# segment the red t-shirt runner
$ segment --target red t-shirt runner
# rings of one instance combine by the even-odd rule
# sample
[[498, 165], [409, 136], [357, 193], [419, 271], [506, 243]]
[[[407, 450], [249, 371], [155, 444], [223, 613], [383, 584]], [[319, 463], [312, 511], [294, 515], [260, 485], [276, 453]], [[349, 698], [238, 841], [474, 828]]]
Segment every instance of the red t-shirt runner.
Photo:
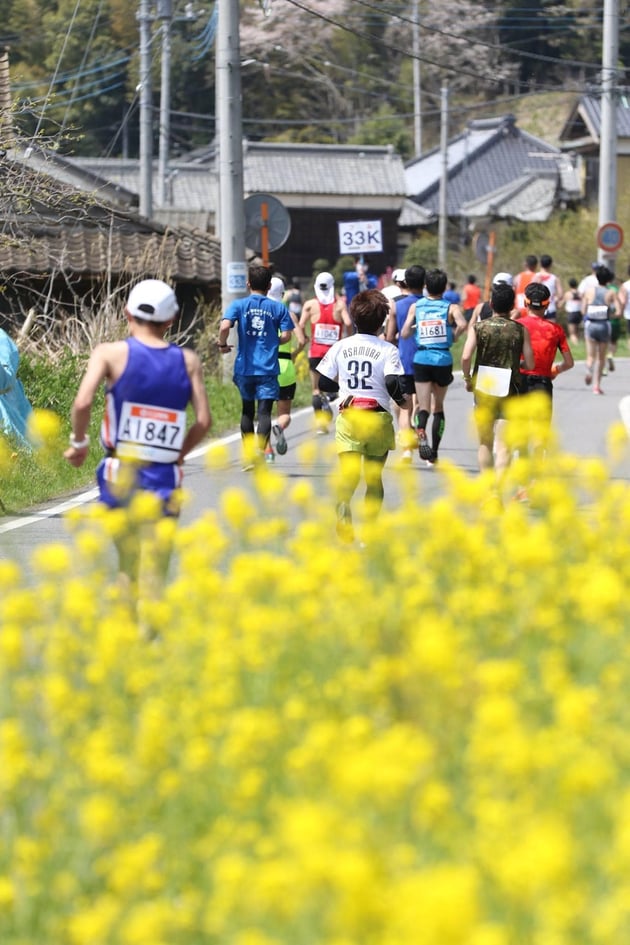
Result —
[[534, 370], [529, 371], [521, 369], [521, 374], [551, 378], [553, 365], [557, 351], [566, 352], [570, 350], [563, 327], [558, 324], [537, 316], [529, 314], [516, 319], [529, 331], [535, 362]]

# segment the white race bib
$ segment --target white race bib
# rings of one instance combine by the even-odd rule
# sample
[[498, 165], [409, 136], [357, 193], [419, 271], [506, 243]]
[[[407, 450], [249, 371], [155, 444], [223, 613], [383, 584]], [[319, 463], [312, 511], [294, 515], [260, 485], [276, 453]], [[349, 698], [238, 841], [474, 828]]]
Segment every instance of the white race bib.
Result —
[[316, 343], [329, 346], [339, 340], [341, 327], [339, 324], [335, 325], [318, 322], [314, 326], [313, 339]]
[[123, 458], [135, 459], [145, 462], [172, 463], [176, 461], [181, 451], [186, 431], [186, 411], [151, 406], [124, 401], [118, 427], [116, 446], [116, 455]]
[[417, 322], [417, 338], [422, 342], [445, 342], [447, 339], [447, 327], [445, 319], [428, 319]]
[[499, 368], [481, 365], [478, 370], [475, 385], [475, 391], [488, 395], [499, 397], [504, 397], [508, 395], [509, 391], [512, 373], [510, 369]]
[[609, 315], [608, 305], [594, 304], [590, 303], [587, 307], [586, 317], [588, 320], [603, 321], [608, 319]]

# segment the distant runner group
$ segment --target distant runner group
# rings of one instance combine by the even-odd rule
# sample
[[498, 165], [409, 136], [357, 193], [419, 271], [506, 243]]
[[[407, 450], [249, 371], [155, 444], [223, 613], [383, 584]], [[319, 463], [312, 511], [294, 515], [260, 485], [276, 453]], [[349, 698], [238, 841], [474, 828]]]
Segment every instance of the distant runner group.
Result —
[[[249, 266], [248, 295], [229, 304], [221, 319], [217, 344], [221, 355], [232, 352], [231, 333], [237, 334], [233, 378], [242, 399], [240, 426], [244, 447], [243, 469], [252, 469], [287, 452], [287, 432], [297, 385], [295, 358], [307, 348], [316, 433], [327, 434], [333, 419], [332, 401], [338, 402], [334, 436], [340, 465], [337, 492], [337, 530], [342, 540], [353, 540], [351, 501], [362, 477], [366, 484], [366, 516], [375, 517], [383, 502], [383, 469], [389, 453], [399, 445], [402, 464], [411, 464], [415, 448], [423, 465], [435, 468], [446, 425], [445, 398], [453, 379], [452, 343], [465, 334], [461, 365], [465, 386], [474, 395], [479, 470], [494, 468], [500, 477], [511, 459], [504, 432], [511, 400], [540, 393], [547, 408], [538, 414], [542, 428], [551, 424], [553, 378], [574, 366], [572, 352], [556, 313], [564, 307], [571, 340], [583, 329], [587, 353], [584, 381], [599, 396], [603, 377], [615, 368], [614, 354], [623, 319], [630, 339], [630, 278], [617, 288], [610, 270], [595, 263], [581, 283], [571, 280], [565, 293], [548, 256], [529, 257], [517, 277], [503, 271], [494, 276], [490, 300], [484, 301], [472, 275], [460, 295], [442, 270], [415, 265], [394, 271], [391, 285], [384, 290], [355, 286], [348, 306], [327, 271], [314, 279], [314, 296], [304, 301], [297, 283], [287, 286], [264, 265]], [[198, 356], [167, 342], [164, 336], [179, 310], [172, 288], [157, 280], [145, 280], [132, 289], [125, 309], [131, 336], [125, 341], [99, 345], [92, 354], [72, 409], [72, 435], [65, 456], [73, 466], [82, 466], [89, 448], [88, 426], [96, 390], [105, 381], [106, 405], [101, 434], [106, 453], [97, 470], [101, 503], [112, 508], [128, 505], [136, 490], [155, 494], [161, 515], [178, 516], [183, 460], [213, 423]], [[119, 546], [122, 568], [137, 581], [140, 535], [134, 534]], [[195, 419], [190, 427], [186, 420], [186, 407], [191, 404]], [[167, 566], [168, 548], [161, 571]]]

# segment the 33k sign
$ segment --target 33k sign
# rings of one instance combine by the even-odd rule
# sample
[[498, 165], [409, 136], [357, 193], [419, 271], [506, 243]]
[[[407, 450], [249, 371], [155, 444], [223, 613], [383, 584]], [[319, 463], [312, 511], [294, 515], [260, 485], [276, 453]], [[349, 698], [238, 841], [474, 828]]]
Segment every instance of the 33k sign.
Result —
[[382, 228], [380, 219], [375, 221], [360, 221], [338, 222], [340, 254], [360, 254], [372, 252], [382, 252]]

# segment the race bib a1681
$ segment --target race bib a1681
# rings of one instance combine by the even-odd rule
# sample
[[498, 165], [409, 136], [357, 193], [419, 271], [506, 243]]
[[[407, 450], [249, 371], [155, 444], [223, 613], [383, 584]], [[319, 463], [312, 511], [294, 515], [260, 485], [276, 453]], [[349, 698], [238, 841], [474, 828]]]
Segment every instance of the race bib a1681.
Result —
[[136, 459], [145, 462], [172, 463], [176, 461], [180, 454], [185, 435], [186, 425], [186, 415], [185, 411], [139, 404], [125, 401], [122, 407], [117, 436], [116, 453], [119, 457]]
[[417, 337], [420, 342], [443, 342], [447, 340], [447, 327], [445, 319], [426, 319], [418, 322], [417, 329]]

